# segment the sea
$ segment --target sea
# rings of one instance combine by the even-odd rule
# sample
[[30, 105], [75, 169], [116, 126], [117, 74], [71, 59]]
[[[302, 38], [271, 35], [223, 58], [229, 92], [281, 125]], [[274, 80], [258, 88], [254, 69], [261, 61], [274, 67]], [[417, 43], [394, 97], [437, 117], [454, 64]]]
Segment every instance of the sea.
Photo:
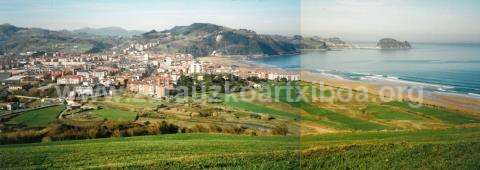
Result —
[[360, 43], [356, 45], [361, 48], [323, 51], [306, 51], [302, 54], [298, 55], [272, 56], [256, 60], [255, 63], [260, 64], [264, 66], [282, 68], [288, 70], [305, 70], [314, 72], [341, 79], [346, 79], [369, 82], [390, 82], [423, 86], [434, 91], [466, 95], [480, 99], [480, 43], [412, 43], [412, 49], [404, 50], [382, 50], [374, 48], [375, 44], [371, 43]]

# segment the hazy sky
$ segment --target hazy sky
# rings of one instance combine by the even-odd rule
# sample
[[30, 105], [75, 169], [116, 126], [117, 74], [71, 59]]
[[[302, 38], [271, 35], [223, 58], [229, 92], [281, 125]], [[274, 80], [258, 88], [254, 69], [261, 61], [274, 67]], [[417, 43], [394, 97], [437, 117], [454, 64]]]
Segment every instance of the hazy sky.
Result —
[[400, 40], [419, 41], [475, 41], [480, 42], [480, 25], [477, 21], [480, 17], [480, 0], [140, 0], [7, 0], [0, 0], [0, 23], [10, 23], [17, 26], [38, 27], [58, 30], [63, 29], [75, 29], [83, 27], [95, 27], [118, 26], [130, 29], [149, 30], [154, 29], [161, 30], [170, 28], [176, 25], [188, 25], [194, 22], [208, 22], [235, 28], [245, 28], [254, 30], [261, 33], [293, 35], [293, 34], [314, 35], [325, 37], [337, 36], [348, 41], [374, 41], [384, 37], [392, 37]]
[[302, 19], [302, 33], [305, 35], [316, 35], [319, 33], [324, 36], [338, 36], [348, 40], [359, 41], [368, 41], [377, 40], [383, 37], [391, 37], [403, 40], [431, 42], [462, 41], [471, 41], [480, 42], [480, 4], [480, 0], [303, 0], [301, 5]]

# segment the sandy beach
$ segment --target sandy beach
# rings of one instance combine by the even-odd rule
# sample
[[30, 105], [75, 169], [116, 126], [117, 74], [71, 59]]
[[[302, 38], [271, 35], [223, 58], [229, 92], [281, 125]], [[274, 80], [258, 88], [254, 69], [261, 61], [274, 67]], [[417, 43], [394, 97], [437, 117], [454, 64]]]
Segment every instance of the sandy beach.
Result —
[[[480, 115], [480, 99], [461, 95], [460, 94], [444, 93], [425, 91], [422, 98], [417, 95], [409, 95], [404, 91], [398, 90], [396, 94], [392, 94], [396, 99], [420, 102], [427, 105], [461, 111]], [[334, 78], [317, 73], [313, 73], [308, 71], [301, 71], [301, 78], [303, 81], [315, 83], [322, 83], [328, 86], [351, 89], [367, 88], [370, 94], [379, 95], [383, 87], [393, 87], [393, 89], [398, 89], [398, 87], [403, 87], [402, 85], [391, 83], [369, 83], [365, 82]]]

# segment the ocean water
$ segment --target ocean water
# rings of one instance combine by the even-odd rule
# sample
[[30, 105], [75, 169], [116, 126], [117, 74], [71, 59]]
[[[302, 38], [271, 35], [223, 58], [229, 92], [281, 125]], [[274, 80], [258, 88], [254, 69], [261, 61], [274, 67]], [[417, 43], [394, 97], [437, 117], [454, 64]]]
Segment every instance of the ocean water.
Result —
[[[363, 81], [388, 81], [402, 83], [407, 83], [427, 86], [436, 91], [460, 93], [478, 97], [480, 93], [480, 44], [436, 44], [414, 43], [412, 49], [408, 50], [390, 50], [368, 49], [349, 49], [334, 51], [310, 51], [300, 55], [288, 56], [274, 56], [258, 60], [259, 63], [269, 66], [278, 67], [291, 70], [296, 70], [303, 69], [317, 72], [341, 78]], [[373, 44], [359, 44], [363, 47], [373, 46]]]

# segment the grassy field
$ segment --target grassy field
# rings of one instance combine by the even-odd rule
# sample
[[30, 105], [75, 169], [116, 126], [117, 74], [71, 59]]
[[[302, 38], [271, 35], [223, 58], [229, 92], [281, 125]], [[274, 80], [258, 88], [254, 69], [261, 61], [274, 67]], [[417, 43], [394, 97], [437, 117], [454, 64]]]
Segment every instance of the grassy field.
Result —
[[234, 100], [233, 97], [229, 97], [231, 98], [225, 102], [229, 106], [237, 108], [246, 110], [251, 112], [262, 113], [267, 113], [276, 116], [281, 116], [286, 117], [292, 119], [299, 119], [299, 115], [297, 114], [292, 113], [284, 111], [271, 108], [264, 105], [255, 104], [250, 102], [239, 100]]
[[270, 169], [329, 168], [355, 169], [374, 168], [401, 168], [442, 169], [459, 168], [474, 169], [479, 167], [480, 149], [480, 129], [457, 129], [441, 131], [397, 132], [361, 132], [324, 135], [294, 136], [265, 136], [261, 137], [212, 134], [181, 134], [88, 140], [0, 146], [0, 161], [3, 168], [128, 168], [225, 168]]
[[388, 105], [405, 109], [410, 110], [408, 111], [419, 113], [423, 115], [431, 117], [436, 118], [445, 122], [455, 124], [476, 123], [480, 123], [480, 119], [475, 117], [464, 115], [450, 111], [449, 111], [442, 109], [437, 109], [425, 107], [423, 106], [419, 108], [415, 108], [408, 106], [410, 105], [406, 102], [400, 102], [396, 101], [398, 102], [390, 102], [386, 104]]
[[[303, 100], [290, 100], [292, 99], [296, 99], [299, 93], [299, 89], [278, 88], [280, 89], [275, 90], [273, 86], [270, 90], [273, 98], [277, 99], [280, 102], [288, 104], [295, 108], [301, 109], [308, 113], [307, 115], [302, 115], [301, 119], [305, 121], [309, 121], [324, 125], [338, 129], [363, 130], [378, 130], [387, 129], [388, 127], [376, 123], [350, 117], [340, 113], [323, 108], [317, 106], [310, 102]], [[272, 91], [278, 91], [277, 95]]]
[[130, 97], [114, 96], [116, 97], [112, 97], [105, 99], [111, 101], [118, 104], [124, 104], [129, 106], [146, 107], [154, 107], [162, 102], [152, 99], [148, 98], [138, 98]]
[[134, 120], [137, 115], [136, 113], [119, 109], [108, 107], [103, 106], [101, 109], [98, 109], [94, 110], [91, 112], [92, 116], [97, 118], [110, 120], [121, 121], [130, 121]]
[[57, 117], [65, 108], [64, 106], [51, 106], [53, 107], [49, 107], [25, 112], [20, 115], [15, 117], [6, 123], [8, 124], [19, 125], [23, 125], [29, 127], [44, 127], [54, 121]]
[[396, 110], [391, 107], [375, 104], [369, 104], [364, 111], [365, 111], [365, 113], [374, 115], [375, 117], [379, 119], [392, 120], [417, 120], [421, 119], [420, 117], [402, 110]]

